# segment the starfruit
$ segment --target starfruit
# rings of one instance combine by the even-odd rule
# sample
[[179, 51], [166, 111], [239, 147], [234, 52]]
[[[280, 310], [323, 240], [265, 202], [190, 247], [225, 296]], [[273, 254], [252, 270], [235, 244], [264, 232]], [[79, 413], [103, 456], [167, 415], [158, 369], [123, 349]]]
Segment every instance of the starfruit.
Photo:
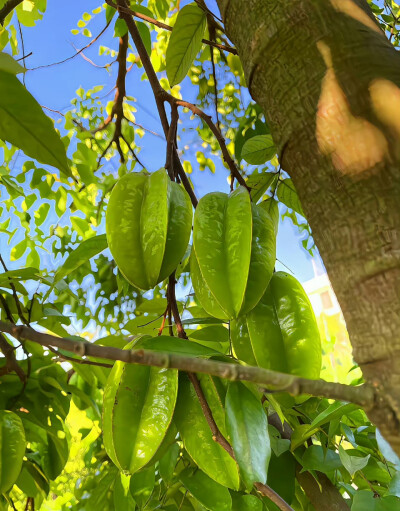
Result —
[[[103, 416], [103, 435], [104, 445], [108, 455], [120, 470], [132, 474], [138, 471], [153, 458], [163, 441], [171, 422], [177, 397], [178, 383], [178, 374], [177, 370], [135, 365], [117, 361], [110, 373], [104, 391]], [[131, 349], [136, 341], [129, 342], [125, 349]]]
[[270, 283], [264, 295], [257, 306], [247, 314], [231, 322], [231, 336], [233, 348], [237, 357], [248, 364], [312, 379], [319, 379], [321, 367], [321, 343], [319, 331], [312, 307], [306, 294], [300, 283], [292, 276], [284, 272], [276, 272], [271, 279]]
[[21, 469], [26, 446], [25, 431], [21, 420], [19, 416], [12, 412], [7, 410], [0, 410], [0, 494], [4, 493], [10, 489], [18, 478]]
[[249, 311], [255, 307], [265, 292], [274, 269], [276, 248], [276, 238], [273, 220], [265, 210], [251, 203], [249, 194], [244, 187], [239, 187], [229, 195], [219, 192], [209, 193], [200, 200], [194, 216], [193, 247], [191, 258], [191, 274], [193, 286], [198, 300], [207, 313], [217, 318], [226, 320], [234, 318]]
[[191, 232], [192, 220], [192, 208], [189, 196], [179, 184], [171, 182], [164, 168], [151, 174], [131, 173], [126, 175], [119, 180], [112, 191], [108, 205], [106, 217], [106, 231], [108, 244], [112, 255], [121, 272], [132, 285], [144, 290], [149, 290], [169, 276], [176, 268], [183, 257], [187, 248]]

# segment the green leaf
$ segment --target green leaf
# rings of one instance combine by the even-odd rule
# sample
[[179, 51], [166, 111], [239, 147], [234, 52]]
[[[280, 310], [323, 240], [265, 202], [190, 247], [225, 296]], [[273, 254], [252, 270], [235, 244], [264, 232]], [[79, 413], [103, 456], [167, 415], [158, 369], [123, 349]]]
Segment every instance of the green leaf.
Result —
[[400, 472], [397, 472], [394, 476], [390, 483], [389, 488], [389, 494], [398, 497], [400, 497]]
[[7, 141], [19, 148], [27, 155], [42, 163], [50, 165], [57, 168], [69, 177], [73, 175], [69, 168], [64, 146], [59, 135], [55, 130], [52, 122], [43, 112], [40, 106], [30, 93], [24, 87], [15, 76], [0, 70], [0, 139]]
[[349, 455], [343, 447], [339, 445], [339, 455], [343, 465], [350, 474], [353, 477], [356, 472], [363, 469], [368, 463], [370, 455], [363, 457], [353, 456]]
[[352, 430], [347, 424], [341, 423], [340, 426], [342, 432], [350, 443], [351, 443], [354, 448], [357, 448], [357, 444], [355, 440], [354, 434]]
[[232, 511], [263, 511], [264, 507], [262, 501], [253, 495], [240, 495], [236, 493], [232, 493]]
[[331, 450], [325, 450], [320, 446], [316, 445], [312, 445], [306, 449], [301, 460], [301, 463], [303, 467], [303, 471], [306, 470], [316, 470], [324, 473], [329, 475], [330, 474], [337, 469], [339, 469], [342, 465], [341, 459], [337, 453]]
[[217, 318], [210, 317], [198, 318], [190, 318], [182, 320], [182, 324], [185, 325], [211, 325], [216, 324], [227, 323], [228, 322]]
[[258, 206], [262, 208], [269, 214], [273, 221], [275, 229], [275, 231], [276, 235], [278, 231], [279, 219], [279, 213], [278, 202], [272, 197], [258, 204]]
[[106, 22], [109, 23], [112, 19], [116, 12], [116, 9], [115, 9], [109, 5], [106, 5], [105, 15], [106, 19]]
[[141, 471], [136, 473], [131, 476], [130, 483], [130, 491], [134, 499], [138, 505], [141, 510], [149, 499], [153, 491], [155, 483], [155, 470], [154, 466], [150, 466], [150, 467], [142, 469]]
[[142, 338], [134, 342], [133, 349], [145, 349], [181, 355], [188, 356], [209, 357], [221, 354], [217, 351], [197, 343], [196, 342], [169, 336], [159, 336], [152, 338]]
[[265, 483], [267, 479], [268, 466], [271, 455], [271, 451], [268, 430], [268, 423], [266, 415], [261, 403], [249, 389], [245, 385], [240, 382], [233, 382], [229, 384], [226, 400], [226, 425], [228, 433], [232, 441], [232, 445], [241, 476], [249, 492], [255, 482]]
[[159, 328], [161, 324], [162, 319], [160, 314], [151, 313], [146, 316], [142, 315], [135, 318], [129, 321], [124, 325], [123, 329], [128, 331], [129, 333], [141, 335], [144, 334], [152, 336], [156, 335]]
[[16, 75], [17, 74], [26, 72], [26, 69], [23, 67], [8, 54], [6, 53], [0, 52], [0, 70]]
[[169, 447], [165, 453], [159, 461], [159, 471], [161, 476], [164, 481], [168, 483], [172, 481], [176, 465], [178, 460], [180, 449], [179, 445], [176, 442], [169, 446]]
[[[162, 443], [171, 422], [177, 396], [178, 374], [176, 370], [142, 366], [136, 366], [117, 361], [109, 375], [104, 392], [103, 419], [104, 443], [107, 453], [116, 465], [122, 470], [135, 473], [150, 461]], [[134, 341], [131, 341], [125, 349], [131, 349]]]
[[376, 439], [380, 450], [382, 454], [386, 459], [387, 460], [391, 462], [396, 466], [397, 470], [400, 470], [400, 460], [396, 453], [395, 453], [393, 449], [380, 432], [379, 429], [376, 429]]
[[295, 494], [296, 478], [296, 462], [294, 457], [290, 452], [286, 451], [278, 456], [272, 455], [269, 466], [267, 484], [283, 498], [286, 502], [291, 503]]
[[158, 297], [148, 300], [146, 299], [137, 306], [135, 310], [136, 315], [138, 312], [143, 313], [152, 313], [160, 315], [164, 313], [167, 307], [167, 298]]
[[118, 473], [115, 479], [114, 486], [114, 505], [116, 510], [131, 511], [135, 511], [136, 506], [134, 500], [130, 491], [130, 477], [122, 473]]
[[182, 8], [179, 12], [169, 42], [166, 53], [166, 64], [167, 76], [171, 87], [179, 83], [185, 78], [194, 59], [201, 48], [202, 44], [202, 40], [207, 24], [206, 15], [203, 10], [199, 8], [197, 4], [191, 3]]
[[359, 408], [355, 405], [338, 401], [329, 406], [314, 419], [310, 425], [301, 425], [296, 427], [291, 439], [292, 445], [292, 450], [296, 449], [299, 446], [308, 438], [317, 432], [320, 427], [325, 424], [343, 416]]
[[188, 332], [189, 338], [192, 339], [202, 341], [218, 342], [222, 343], [229, 342], [229, 330], [221, 325], [215, 325], [213, 326], [208, 326]]
[[122, 37], [127, 33], [128, 29], [128, 28], [125, 21], [121, 18], [117, 18], [117, 19], [114, 26], [114, 37]]
[[276, 153], [276, 148], [272, 139], [271, 135], [258, 135], [249, 139], [244, 143], [241, 153], [241, 157], [248, 163], [253, 165], [257, 165], [265, 163], [271, 159]]
[[195, 470], [188, 468], [183, 471], [179, 474], [179, 478], [185, 487], [200, 504], [210, 511], [230, 511], [232, 507], [232, 500], [229, 492], [227, 488], [217, 483], [200, 470]]
[[149, 55], [151, 55], [152, 47], [150, 30], [146, 24], [142, 22], [136, 22], [137, 27], [145, 47], [148, 54]]
[[27, 239], [23, 239], [17, 244], [12, 248], [10, 258], [13, 261], [20, 259], [25, 253], [27, 249]]
[[[210, 428], [205, 418], [197, 396], [186, 375], [182, 374], [179, 383], [179, 390], [178, 397], [174, 419], [183, 442], [185, 449], [201, 470], [218, 483], [229, 488], [238, 489], [239, 485], [239, 478], [236, 463], [221, 446], [213, 440]], [[215, 407], [207, 400], [213, 413], [215, 420]]]
[[24, 461], [21, 471], [15, 484], [16, 484], [21, 491], [28, 497], [37, 498], [41, 495], [42, 497], [46, 497], [49, 491], [49, 485], [48, 481], [40, 469], [36, 464], [29, 461]]
[[249, 177], [246, 181], [247, 186], [251, 189], [250, 195], [251, 195], [253, 201], [256, 202], [262, 197], [269, 187], [273, 186], [278, 177], [277, 173], [266, 172], [258, 173], [257, 171], [252, 174]]
[[7, 284], [9, 281], [9, 279], [22, 280], [37, 280], [39, 276], [39, 272], [38, 272], [37, 268], [22, 268], [19, 270], [14, 270], [6, 271], [0, 274], [0, 285]]
[[310, 427], [315, 428], [339, 418], [349, 414], [360, 407], [351, 403], [344, 403], [337, 400], [322, 412], [311, 422]]
[[56, 282], [64, 278], [80, 266], [85, 263], [91, 258], [98, 254], [107, 248], [106, 234], [102, 234], [88, 239], [84, 241], [74, 250], [69, 255], [64, 263], [57, 271], [55, 275], [54, 282]]
[[46, 203], [42, 203], [37, 210], [36, 210], [34, 214], [36, 221], [36, 225], [39, 226], [43, 224], [47, 217], [48, 213], [50, 209], [50, 204]]
[[10, 411], [1, 409], [0, 414], [0, 494], [9, 490], [17, 479], [21, 469], [26, 446], [26, 442], [24, 428], [21, 420], [17, 415]]
[[293, 210], [303, 216], [305, 216], [297, 192], [291, 179], [288, 178], [281, 180], [277, 189], [277, 196], [279, 200], [289, 208]]
[[380, 497], [376, 497], [373, 492], [366, 490], [362, 490], [357, 492], [354, 496], [351, 511], [400, 511], [400, 499], [396, 497], [392, 496]]

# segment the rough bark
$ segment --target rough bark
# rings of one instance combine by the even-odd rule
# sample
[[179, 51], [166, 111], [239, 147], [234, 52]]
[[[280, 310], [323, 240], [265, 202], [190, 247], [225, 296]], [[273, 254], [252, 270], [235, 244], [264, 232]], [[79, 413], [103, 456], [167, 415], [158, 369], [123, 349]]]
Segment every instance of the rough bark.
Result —
[[400, 54], [393, 48], [377, 25], [365, 0], [218, 0], [228, 35], [237, 47], [251, 95], [263, 108], [280, 155], [282, 166], [292, 177], [317, 244], [345, 317], [356, 360], [360, 365], [367, 380], [379, 389], [379, 398], [367, 413], [396, 451], [400, 453], [400, 166]]

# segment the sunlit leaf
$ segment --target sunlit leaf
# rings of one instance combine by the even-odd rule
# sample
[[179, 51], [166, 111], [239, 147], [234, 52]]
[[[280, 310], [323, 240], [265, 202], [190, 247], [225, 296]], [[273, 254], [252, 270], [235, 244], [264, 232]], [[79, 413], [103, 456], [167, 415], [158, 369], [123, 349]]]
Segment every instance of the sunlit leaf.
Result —
[[62, 266], [57, 271], [55, 277], [55, 283], [68, 275], [73, 271], [86, 262], [92, 257], [98, 254], [107, 248], [106, 234], [103, 234], [84, 241], [73, 251], [70, 254]]
[[40, 106], [32, 96], [19, 81], [16, 77], [9, 73], [0, 70], [0, 138], [11, 143], [24, 151], [25, 154], [43, 163], [56, 167], [66, 175], [71, 177], [71, 172], [69, 168], [64, 146], [50, 119], [44, 114]]
[[194, 59], [201, 48], [203, 38], [206, 26], [206, 16], [203, 10], [199, 8], [197, 4], [191, 3], [180, 10], [170, 38], [166, 54], [166, 63], [168, 79], [171, 87], [181, 82], [185, 77]]
[[244, 144], [241, 152], [241, 156], [246, 162], [250, 164], [257, 165], [262, 164], [268, 161], [274, 156], [276, 152], [276, 148], [272, 139], [271, 135], [258, 135], [247, 140]]
[[299, 215], [305, 216], [298, 196], [292, 181], [291, 179], [283, 179], [279, 184], [277, 191], [277, 196], [279, 200], [289, 208], [294, 210], [295, 212], [301, 214]]

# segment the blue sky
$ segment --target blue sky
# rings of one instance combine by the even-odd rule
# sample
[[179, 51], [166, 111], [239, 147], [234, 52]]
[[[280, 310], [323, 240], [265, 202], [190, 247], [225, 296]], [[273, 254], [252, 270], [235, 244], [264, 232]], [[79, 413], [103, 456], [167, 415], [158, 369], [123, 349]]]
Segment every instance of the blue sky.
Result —
[[[77, 28], [77, 22], [85, 11], [90, 12], [101, 4], [98, 0], [87, 0], [83, 3], [77, 0], [71, 0], [64, 2], [49, 0], [47, 10], [42, 21], [32, 28], [22, 27], [26, 54], [33, 53], [26, 61], [26, 67], [32, 68], [49, 64], [62, 60], [74, 54], [76, 48], [84, 47], [91, 40], [83, 35], [73, 35], [70, 30]], [[79, 87], [87, 89], [99, 84], [104, 85], [104, 94], [111, 91], [115, 83], [117, 66], [113, 64], [111, 73], [104, 69], [93, 66], [79, 55], [68, 62], [59, 65], [27, 72], [25, 78], [27, 88], [43, 106], [64, 112], [69, 108], [71, 100]], [[314, 274], [311, 259], [301, 247], [301, 239], [297, 229], [293, 227], [289, 219], [281, 223], [278, 238], [278, 259], [288, 267], [300, 281], [309, 280]], [[137, 99], [137, 121], [145, 127], [161, 134], [161, 128], [148, 82], [140, 80], [144, 70], [133, 69], [127, 76], [127, 93]], [[165, 143], [162, 139], [146, 133], [140, 154], [140, 159], [150, 171], [156, 170], [165, 164]], [[192, 176], [199, 197], [210, 191], [217, 190], [228, 192], [227, 173], [223, 166], [217, 163], [216, 175], [212, 175], [209, 171], [197, 172]], [[98, 56], [99, 44], [117, 49], [117, 39], [113, 39], [113, 23], [99, 40], [84, 54], [100, 67], [112, 61], [111, 56]], [[105, 25], [104, 14], [100, 13], [87, 25], [95, 37]], [[194, 130], [185, 135], [185, 143], [190, 143], [193, 153], [200, 142]], [[185, 99], [194, 100], [194, 92], [187, 79], [182, 85], [182, 93]], [[56, 120], [60, 119], [60, 115], [45, 111]], [[185, 122], [192, 123], [188, 115], [182, 114]], [[112, 100], [114, 94], [112, 91], [105, 101]], [[278, 263], [277, 268], [286, 269]]]

